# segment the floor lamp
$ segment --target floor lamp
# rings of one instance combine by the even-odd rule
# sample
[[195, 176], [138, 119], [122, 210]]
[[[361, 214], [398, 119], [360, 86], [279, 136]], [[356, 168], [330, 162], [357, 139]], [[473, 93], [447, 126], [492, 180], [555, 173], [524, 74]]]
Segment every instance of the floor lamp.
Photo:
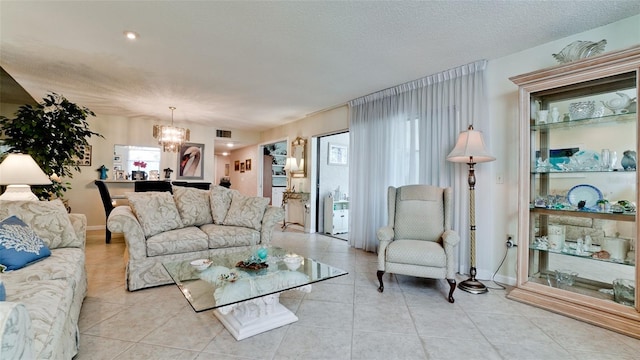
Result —
[[458, 287], [463, 290], [473, 294], [482, 294], [488, 291], [486, 286], [476, 279], [476, 269], [475, 212], [475, 186], [476, 180], [474, 172], [474, 165], [478, 163], [494, 161], [495, 157], [491, 156], [486, 149], [481, 132], [473, 130], [473, 126], [469, 125], [468, 130], [460, 133], [454, 148], [447, 156], [447, 160], [451, 162], [462, 163], [467, 163], [469, 166], [469, 173], [468, 177], [470, 205], [469, 210], [470, 234], [470, 260], [471, 264], [470, 273], [470, 278], [459, 283]]

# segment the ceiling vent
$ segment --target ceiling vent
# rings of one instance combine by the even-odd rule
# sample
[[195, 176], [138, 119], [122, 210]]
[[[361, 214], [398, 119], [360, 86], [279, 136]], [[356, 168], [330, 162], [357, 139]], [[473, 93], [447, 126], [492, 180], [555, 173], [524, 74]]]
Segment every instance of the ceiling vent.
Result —
[[216, 130], [216, 137], [221, 138], [231, 138], [232, 136], [232, 135], [231, 131], [225, 130]]

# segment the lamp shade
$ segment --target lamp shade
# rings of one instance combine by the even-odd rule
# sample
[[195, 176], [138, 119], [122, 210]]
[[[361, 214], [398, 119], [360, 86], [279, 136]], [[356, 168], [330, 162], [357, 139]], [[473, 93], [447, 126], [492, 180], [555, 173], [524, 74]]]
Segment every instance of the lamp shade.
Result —
[[31, 156], [27, 154], [13, 153], [8, 155], [0, 165], [0, 185], [48, 185], [52, 183], [50, 179], [41, 169]]
[[482, 135], [480, 131], [473, 130], [473, 126], [471, 124], [467, 130], [460, 133], [454, 148], [447, 156], [447, 160], [451, 162], [466, 163], [478, 163], [494, 161], [496, 158], [489, 154], [486, 149]]
[[298, 160], [294, 157], [287, 157], [284, 169], [288, 171], [292, 171], [294, 172], [299, 171], [303, 168], [304, 164], [304, 160], [302, 159]]

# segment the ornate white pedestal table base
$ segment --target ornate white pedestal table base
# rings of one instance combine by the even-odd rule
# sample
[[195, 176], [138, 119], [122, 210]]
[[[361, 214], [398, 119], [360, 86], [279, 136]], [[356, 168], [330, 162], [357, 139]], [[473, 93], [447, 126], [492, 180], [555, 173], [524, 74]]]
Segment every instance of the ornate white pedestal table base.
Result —
[[[218, 308], [214, 310], [214, 314], [237, 340], [241, 340], [297, 321], [298, 317], [279, 302], [280, 293], [277, 293], [231, 305]], [[306, 293], [311, 293], [311, 285], [306, 285], [295, 289]]]

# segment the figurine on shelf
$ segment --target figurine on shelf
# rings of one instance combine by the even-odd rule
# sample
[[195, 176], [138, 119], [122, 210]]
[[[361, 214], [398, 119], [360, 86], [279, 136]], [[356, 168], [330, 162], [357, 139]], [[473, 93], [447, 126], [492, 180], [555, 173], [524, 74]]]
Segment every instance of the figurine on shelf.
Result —
[[622, 166], [624, 170], [636, 170], [636, 152], [631, 150], [627, 150], [623, 152], [623, 157], [621, 160], [621, 166]]
[[170, 179], [171, 173], [174, 171], [170, 168], [165, 168], [164, 170], [163, 168], [164, 174], [164, 178], [166, 179]]
[[101, 173], [99, 174], [100, 180], [106, 180], [107, 178], [107, 170], [108, 170], [105, 165], [102, 165], [101, 167], [96, 170]]

